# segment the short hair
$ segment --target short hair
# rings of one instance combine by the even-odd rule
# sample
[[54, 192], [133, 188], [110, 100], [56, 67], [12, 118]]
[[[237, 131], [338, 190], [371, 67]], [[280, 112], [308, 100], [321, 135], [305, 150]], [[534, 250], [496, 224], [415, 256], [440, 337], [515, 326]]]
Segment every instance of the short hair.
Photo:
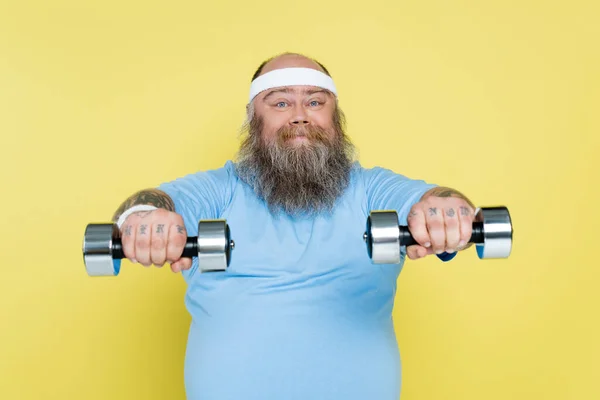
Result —
[[326, 74], [331, 77], [331, 75], [327, 69], [323, 64], [316, 60], [312, 58], [305, 55], [299, 53], [285, 52], [272, 57], [262, 62], [259, 66], [255, 72], [252, 77], [251, 82], [255, 80], [261, 73], [264, 66], [269, 62], [280, 56], [287, 55], [296, 55], [301, 56], [307, 58], [316, 63], [322, 68], [325, 73]]

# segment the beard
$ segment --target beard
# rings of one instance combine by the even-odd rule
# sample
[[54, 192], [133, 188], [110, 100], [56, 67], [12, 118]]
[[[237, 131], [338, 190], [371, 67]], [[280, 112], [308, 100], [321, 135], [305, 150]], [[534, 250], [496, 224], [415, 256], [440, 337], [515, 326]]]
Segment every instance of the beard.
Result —
[[[284, 126], [278, 129], [273, 139], [266, 142], [263, 138], [263, 118], [255, 116], [245, 126], [249, 134], [242, 142], [237, 155], [236, 171], [241, 180], [247, 183], [260, 198], [264, 200], [272, 213], [283, 212], [292, 216], [301, 214], [312, 215], [332, 211], [338, 198], [342, 195], [350, 180], [350, 172], [354, 160], [355, 148], [344, 132], [345, 118], [343, 112], [336, 106], [333, 119], [333, 127], [330, 132], [318, 126]], [[306, 136], [301, 142], [291, 143], [298, 136]]]

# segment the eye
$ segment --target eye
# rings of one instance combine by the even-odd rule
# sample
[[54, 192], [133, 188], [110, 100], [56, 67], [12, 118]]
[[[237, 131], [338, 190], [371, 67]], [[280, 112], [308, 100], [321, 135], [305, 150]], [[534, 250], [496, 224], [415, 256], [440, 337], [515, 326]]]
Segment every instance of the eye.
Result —
[[309, 104], [314, 107], [315, 107], [321, 104], [319, 101], [315, 100], [314, 100], [309, 103]]
[[281, 101], [277, 103], [276, 102], [275, 107], [280, 108], [284, 107], [286, 104], [286, 102], [282, 101]]

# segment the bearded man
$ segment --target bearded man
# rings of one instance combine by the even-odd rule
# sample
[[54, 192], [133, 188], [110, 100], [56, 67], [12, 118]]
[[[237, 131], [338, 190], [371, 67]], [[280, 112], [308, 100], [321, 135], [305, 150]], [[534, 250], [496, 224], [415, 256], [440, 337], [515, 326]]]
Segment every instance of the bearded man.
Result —
[[[413, 260], [434, 254], [445, 262], [469, 245], [475, 207], [461, 192], [404, 176], [384, 168], [363, 168], [356, 159], [356, 151], [345, 132], [345, 117], [338, 104], [337, 91], [330, 74], [321, 63], [299, 54], [285, 53], [263, 62], [252, 78], [245, 127], [246, 134], [236, 158], [218, 169], [193, 173], [133, 194], [118, 209], [113, 217], [121, 229], [124, 254], [132, 262], [146, 266], [170, 264], [173, 272], [181, 272], [187, 284], [185, 304], [192, 317], [185, 359], [185, 386], [188, 399], [284, 400], [353, 399], [398, 400], [401, 386], [401, 364], [392, 318], [396, 282], [406, 256]], [[374, 266], [369, 257], [362, 237], [370, 210], [397, 210], [400, 224], [407, 224], [418, 244], [402, 248], [400, 264]], [[181, 258], [187, 236], [197, 236], [197, 224], [200, 219], [226, 219], [235, 239], [235, 253], [226, 272], [199, 273], [197, 258]]]

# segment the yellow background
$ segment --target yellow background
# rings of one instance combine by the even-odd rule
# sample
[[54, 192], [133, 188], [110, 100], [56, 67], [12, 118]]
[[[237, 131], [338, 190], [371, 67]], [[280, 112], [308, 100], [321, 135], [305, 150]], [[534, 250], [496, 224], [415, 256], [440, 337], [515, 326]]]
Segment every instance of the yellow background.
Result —
[[0, 6], [1, 259], [0, 284], [0, 399], [184, 399], [183, 362], [189, 317], [183, 305], [184, 280], [167, 269], [148, 269], [125, 262], [118, 278], [88, 278], [80, 251], [86, 223], [108, 221], [116, 207], [134, 191], [201, 169], [218, 168], [236, 152], [251, 75], [262, 60], [283, 51], [303, 52], [320, 60], [330, 69], [340, 92], [340, 104], [347, 115], [350, 136], [360, 150], [364, 166], [382, 165], [403, 174], [459, 189], [479, 205], [508, 205], [516, 229], [513, 255], [507, 260], [478, 261], [473, 248], [448, 265], [431, 258], [407, 263], [400, 277], [394, 317], [403, 361], [403, 399], [600, 399], [600, 271], [598, 258], [600, 54], [599, 6], [593, 1], [370, 1], [366, 2], [192, 1], [73, 1], [3, 1]]

